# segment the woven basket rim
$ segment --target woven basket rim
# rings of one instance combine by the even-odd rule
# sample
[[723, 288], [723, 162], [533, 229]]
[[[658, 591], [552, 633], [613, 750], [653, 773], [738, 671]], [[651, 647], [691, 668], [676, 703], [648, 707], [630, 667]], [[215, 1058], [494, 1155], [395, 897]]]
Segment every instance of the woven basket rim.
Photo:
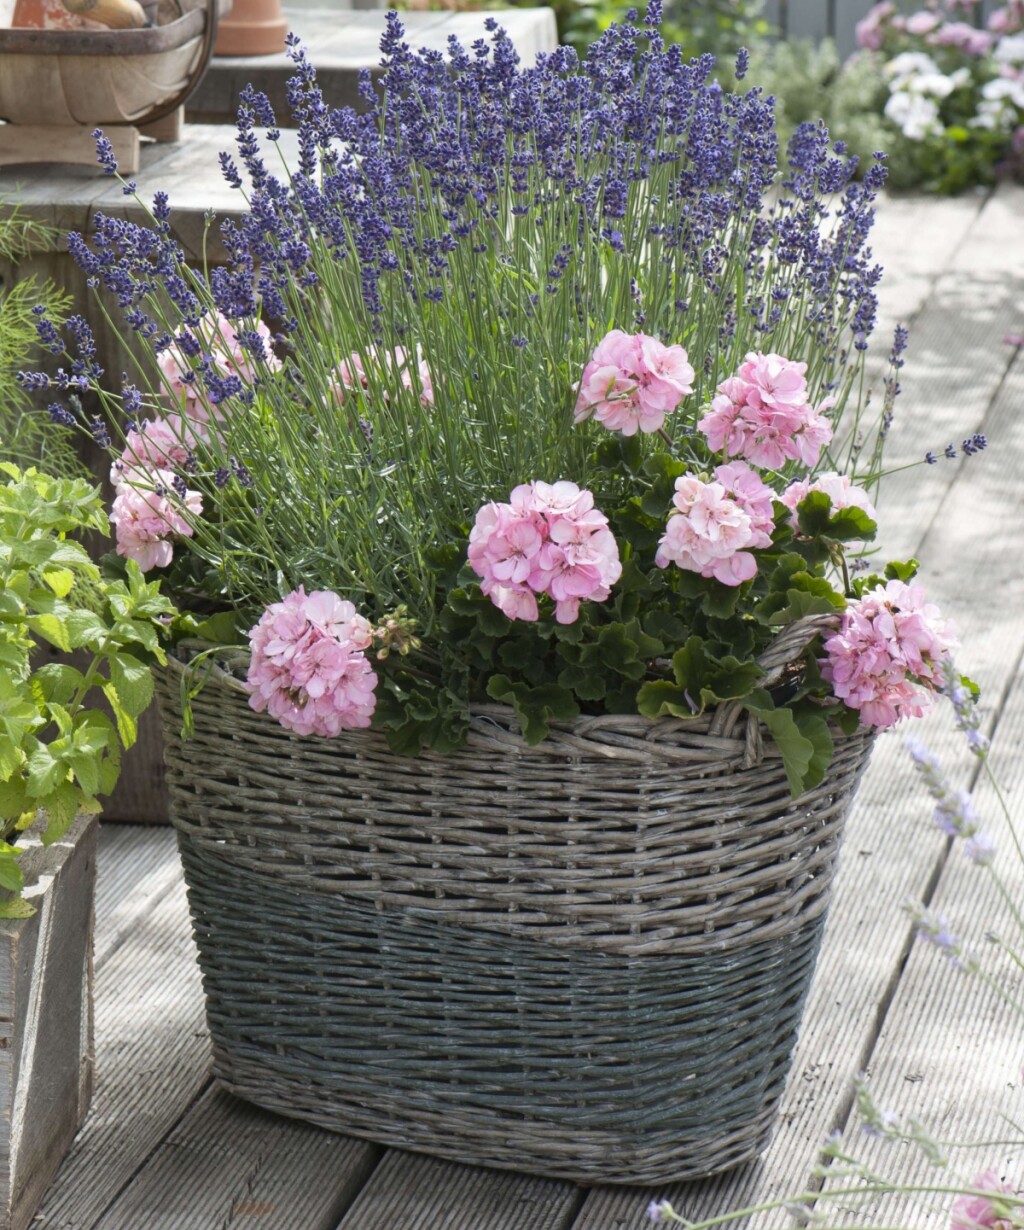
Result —
[[[639, 713], [607, 714], [582, 714], [571, 720], [550, 720], [548, 737], [537, 745], [524, 744], [513, 707], [498, 703], [475, 703], [470, 706], [470, 740], [475, 736], [513, 738], [534, 753], [565, 756], [567, 741], [600, 739], [601, 735], [628, 740], [628, 746], [638, 752], [668, 751], [674, 743], [695, 744], [718, 752], [723, 762], [742, 756], [746, 768], [781, 756], [770, 739], [765, 738], [766, 728], [755, 716], [745, 713], [742, 701], [728, 701], [693, 718], [660, 717], [651, 719]], [[250, 657], [247, 651], [227, 646], [218, 656], [218, 647], [197, 639], [182, 639], [168, 655], [168, 665], [183, 677], [197, 657], [206, 655], [201, 669], [206, 673], [202, 686], [216, 685], [246, 696], [250, 694], [243, 677]], [[765, 674], [759, 685], [769, 688], [818, 635], [837, 626], [838, 614], [808, 616], [785, 627], [758, 660]], [[368, 730], [353, 733], [384, 738], [384, 732]], [[628, 756], [627, 746], [618, 750]]]

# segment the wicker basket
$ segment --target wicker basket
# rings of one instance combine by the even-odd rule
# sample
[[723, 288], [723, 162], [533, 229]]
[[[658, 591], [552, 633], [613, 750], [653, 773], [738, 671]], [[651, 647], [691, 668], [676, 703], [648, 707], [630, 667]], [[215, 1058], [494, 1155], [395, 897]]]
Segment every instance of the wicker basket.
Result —
[[[507, 709], [480, 709], [465, 749], [451, 755], [396, 758], [377, 734], [356, 731], [334, 740], [299, 739], [248, 707], [244, 686], [219, 668], [193, 703], [196, 736], [184, 745], [179, 738], [178, 670], [160, 680], [173, 820], [178, 830], [207, 999], [216, 1075], [227, 1089], [268, 1109], [378, 1141], [478, 1165], [519, 1169], [586, 1182], [648, 1183], [705, 1176], [755, 1156], [767, 1143], [817, 953], [845, 815], [870, 752], [870, 736], [837, 737], [836, 755], [823, 785], [793, 803], [779, 757], [734, 708], [693, 724], [621, 716], [581, 718], [533, 749], [523, 744]], [[817, 630], [813, 622], [784, 634], [767, 666], [776, 674]]]

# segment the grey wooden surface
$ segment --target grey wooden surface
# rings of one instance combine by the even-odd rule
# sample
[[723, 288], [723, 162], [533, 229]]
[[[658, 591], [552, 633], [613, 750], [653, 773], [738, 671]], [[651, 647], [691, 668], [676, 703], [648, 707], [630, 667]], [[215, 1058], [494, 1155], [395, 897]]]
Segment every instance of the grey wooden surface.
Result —
[[[763, 14], [783, 37], [819, 39], [827, 37], [835, 38], [841, 55], [848, 55], [856, 49], [855, 26], [872, 8], [876, 0], [765, 0]], [[1002, 4], [1002, 0], [980, 0], [973, 14], [968, 15], [968, 20], [974, 20], [981, 24]], [[925, 0], [897, 0], [904, 12], [912, 12], [925, 7]]]
[[[913, 946], [901, 903], [906, 896], [933, 899], [975, 946], [990, 953], [985, 934], [1006, 928], [1005, 911], [978, 871], [934, 829], [898, 732], [883, 737], [851, 818], [828, 930], [774, 1141], [761, 1160], [708, 1181], [658, 1190], [581, 1188], [522, 1175], [480, 1171], [336, 1136], [250, 1108], [209, 1085], [200, 987], [171, 831], [114, 825], [101, 833], [97, 934], [97, 1085], [94, 1106], [34, 1225], [68, 1230], [643, 1230], [648, 1201], [666, 1196], [693, 1219], [802, 1189], [827, 1132], [849, 1124], [852, 1078], [867, 1068], [883, 1104], [933, 1123], [944, 1137], [1005, 1138], [1002, 1115], [1022, 1119], [1019, 1033], [984, 988], [949, 969], [933, 951]], [[1024, 330], [1024, 188], [1003, 187], [995, 194], [946, 202], [900, 199], [881, 203], [875, 250], [888, 269], [881, 318], [911, 323], [911, 347], [892, 443], [893, 465], [982, 429], [992, 441], [986, 454], [896, 474], [883, 501], [889, 550], [921, 558], [930, 595], [958, 622], [964, 644], [959, 660], [983, 684], [985, 721], [998, 732], [993, 762], [1016, 812], [1024, 815], [1024, 676], [1024, 560], [1021, 525], [1024, 442], [1024, 361], [1002, 336]], [[879, 1224], [917, 1230], [946, 1230], [949, 1206], [942, 1202], [885, 1203], [865, 1212]], [[965, 785], [972, 767], [942, 710], [914, 728]], [[1024, 890], [988, 791], [978, 798], [1002, 849], [1001, 863], [1019, 900]], [[963, 1162], [969, 1173], [988, 1165], [1024, 1176], [1022, 1151], [1004, 1147]], [[899, 1174], [920, 1176], [910, 1150], [889, 1150], [872, 1159]], [[785, 1214], [750, 1218], [745, 1230], [783, 1227]]]
[[[384, 27], [384, 14], [298, 0], [284, 9], [290, 30], [300, 37], [317, 72], [317, 80], [329, 106], [359, 106], [358, 75], [362, 68], [374, 69], [380, 63], [379, 40]], [[505, 9], [500, 12], [402, 12], [410, 45], [445, 51], [449, 37], [455, 35], [466, 47], [485, 35], [484, 21], [494, 15], [514, 41], [523, 63], [532, 64], [538, 52], [551, 51], [557, 46], [557, 30], [552, 9], [541, 6], [530, 8]], [[292, 62], [284, 54], [271, 56], [214, 58], [187, 106], [187, 117], [191, 122], [232, 123], [235, 117], [239, 93], [252, 80], [267, 94], [282, 126], [292, 123], [285, 102], [285, 83], [293, 73]]]

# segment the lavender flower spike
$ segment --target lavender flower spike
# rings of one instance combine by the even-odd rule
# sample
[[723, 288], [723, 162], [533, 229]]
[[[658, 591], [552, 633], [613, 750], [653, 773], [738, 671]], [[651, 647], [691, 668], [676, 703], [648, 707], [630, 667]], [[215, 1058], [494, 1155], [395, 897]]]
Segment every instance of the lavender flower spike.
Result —
[[909, 900], [903, 907], [911, 917], [916, 936], [923, 941], [939, 948], [948, 958], [955, 967], [970, 972], [976, 972], [979, 967], [977, 959], [967, 951], [962, 942], [950, 929], [947, 921], [941, 914]]
[[940, 666], [943, 683], [942, 692], [953, 706], [957, 729], [964, 732], [970, 751], [980, 759], [984, 759], [989, 749], [989, 740], [980, 730], [981, 718], [974, 693], [965, 684], [957, 672], [953, 661], [947, 658]]

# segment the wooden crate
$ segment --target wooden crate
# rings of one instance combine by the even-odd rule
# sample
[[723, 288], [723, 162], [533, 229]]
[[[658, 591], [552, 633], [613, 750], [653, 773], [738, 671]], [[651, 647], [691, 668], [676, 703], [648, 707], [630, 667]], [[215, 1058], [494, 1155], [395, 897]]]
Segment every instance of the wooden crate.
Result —
[[0, 1230], [25, 1230], [85, 1116], [93, 1089], [93, 911], [98, 823], [95, 817], [80, 817], [63, 840], [46, 848], [32, 838], [26, 839], [22, 863], [28, 885], [25, 895], [37, 908], [33, 918], [0, 921]]

